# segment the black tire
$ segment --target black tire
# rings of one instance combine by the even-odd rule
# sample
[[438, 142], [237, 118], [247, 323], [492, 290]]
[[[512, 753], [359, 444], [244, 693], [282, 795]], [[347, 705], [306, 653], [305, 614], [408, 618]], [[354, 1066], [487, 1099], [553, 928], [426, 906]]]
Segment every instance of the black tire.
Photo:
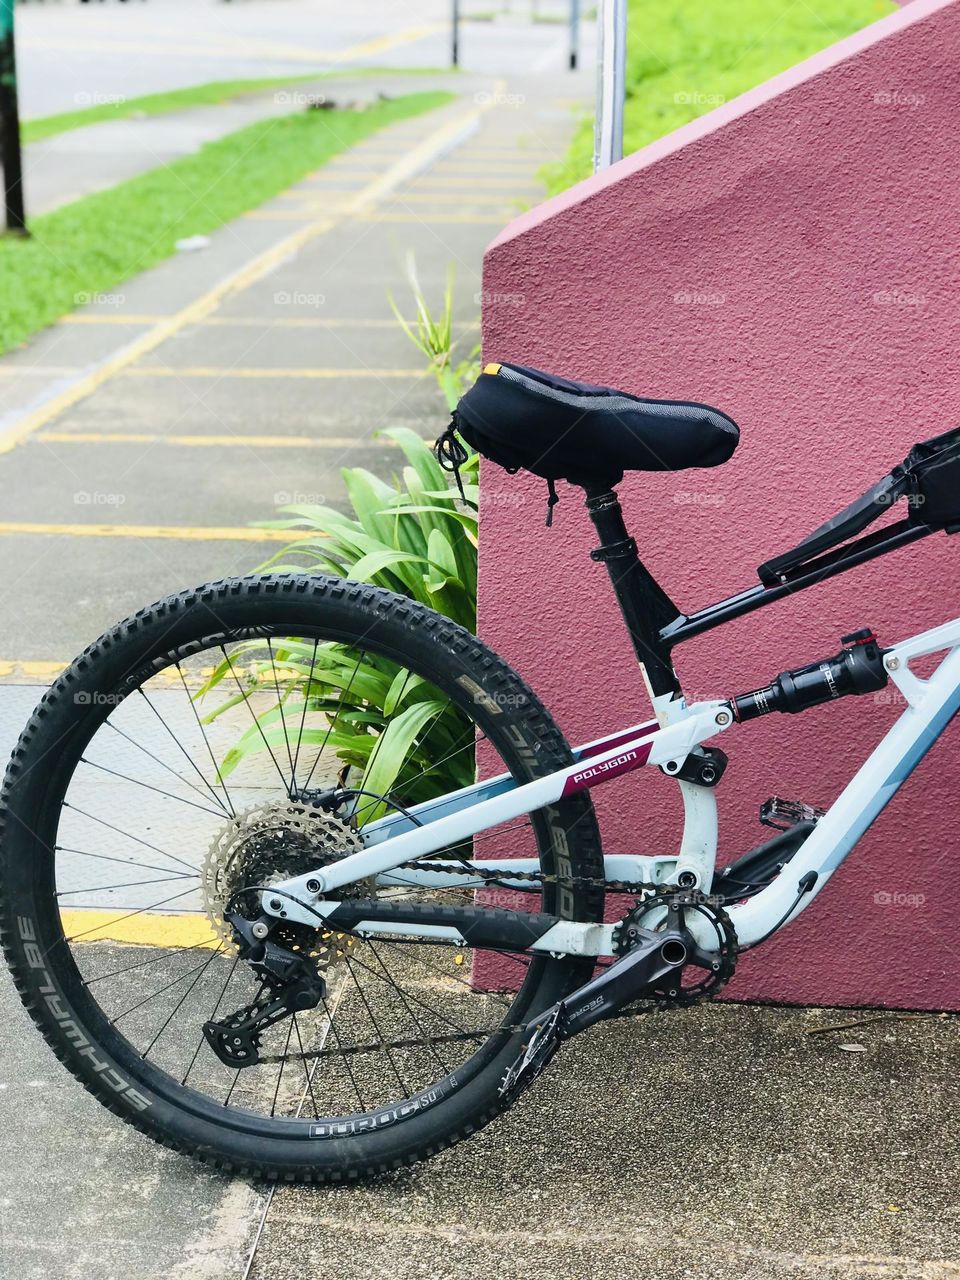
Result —
[[[167, 655], [199, 642], [266, 625], [305, 629], [322, 617], [324, 633], [369, 644], [422, 675], [457, 704], [465, 704], [515, 778], [524, 781], [553, 772], [572, 761], [569, 748], [550, 715], [524, 682], [476, 638], [445, 618], [384, 590], [321, 576], [272, 575], [220, 581], [164, 599], [124, 621], [85, 650], [46, 693], [23, 732], [8, 767], [0, 801], [0, 941], [23, 1002], [57, 1056], [105, 1106], [155, 1140], [225, 1170], [277, 1179], [342, 1182], [376, 1175], [422, 1160], [476, 1132], [505, 1108], [498, 1085], [519, 1050], [516, 1031], [487, 1041], [456, 1085], [411, 1114], [347, 1136], [317, 1135], [305, 1119], [284, 1119], [270, 1125], [247, 1119], [248, 1112], [200, 1106], [193, 1094], [139, 1056], [105, 1016], [81, 977], [63, 932], [55, 887], [55, 851], [61, 806], [78, 761], [112, 705], [101, 692], [126, 689]], [[602, 851], [590, 798], [582, 794], [542, 810], [532, 818], [542, 867], [568, 883], [544, 884], [542, 907], [566, 918], [602, 920], [603, 890], [576, 882], [579, 878], [602, 879]], [[589, 978], [593, 961], [564, 958], [537, 960], [510, 1012], [515, 1026]]]

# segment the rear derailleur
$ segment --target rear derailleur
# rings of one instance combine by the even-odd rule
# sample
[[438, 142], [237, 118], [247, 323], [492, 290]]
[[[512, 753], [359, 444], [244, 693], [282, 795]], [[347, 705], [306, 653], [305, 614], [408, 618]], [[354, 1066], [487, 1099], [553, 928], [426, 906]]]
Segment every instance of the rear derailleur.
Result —
[[243, 1068], [259, 1063], [262, 1033], [278, 1022], [299, 1012], [315, 1009], [326, 997], [326, 983], [308, 956], [257, 936], [263, 926], [228, 911], [224, 917], [233, 931], [240, 959], [246, 961], [261, 986], [262, 998], [237, 1010], [220, 1021], [207, 1021], [203, 1027], [203, 1034], [216, 1056], [229, 1068]]

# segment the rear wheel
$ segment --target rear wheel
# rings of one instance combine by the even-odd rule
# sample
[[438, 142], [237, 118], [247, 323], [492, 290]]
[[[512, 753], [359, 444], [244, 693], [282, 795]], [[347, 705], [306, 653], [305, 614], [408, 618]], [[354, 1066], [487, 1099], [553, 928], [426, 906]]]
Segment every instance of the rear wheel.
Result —
[[[103, 1103], [157, 1140], [222, 1166], [277, 1177], [329, 1180], [364, 1177], [422, 1159], [476, 1131], [501, 1111], [500, 1080], [519, 1049], [519, 1026], [589, 977], [592, 961], [472, 951], [407, 938], [388, 942], [286, 925], [282, 940], [323, 979], [324, 999], [263, 1032], [256, 1066], [230, 1067], [211, 1048], [202, 1027], [253, 1005], [264, 991], [222, 920], [227, 903], [256, 902], [255, 890], [361, 848], [367, 824], [504, 770], [523, 782], [569, 764], [570, 751], [545, 709], [519, 677], [468, 632], [399, 596], [335, 579], [278, 575], [217, 583], [164, 600], [118, 626], [81, 655], [45, 696], [16, 747], [4, 785], [0, 858], [0, 933], [23, 1002], [60, 1058]], [[473, 844], [443, 851], [443, 857], [521, 855], [537, 859], [543, 880], [533, 893], [499, 892], [495, 904], [586, 920], [602, 919], [602, 870], [599, 836], [590, 800], [576, 796], [475, 837]], [[467, 904], [475, 891], [457, 887], [424, 889], [366, 883], [343, 892]], [[345, 787], [350, 802], [332, 808], [329, 795]]]

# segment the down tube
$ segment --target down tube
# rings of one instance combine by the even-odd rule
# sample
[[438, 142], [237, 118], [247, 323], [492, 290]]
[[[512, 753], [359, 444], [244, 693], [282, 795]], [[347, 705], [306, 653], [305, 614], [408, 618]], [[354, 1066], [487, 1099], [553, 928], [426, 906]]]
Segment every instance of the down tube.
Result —
[[751, 900], [728, 909], [741, 945], [749, 946], [761, 939], [781, 922], [798, 895], [800, 878], [812, 870], [819, 876], [812, 890], [804, 895], [790, 916], [791, 920], [809, 904], [943, 732], [960, 707], [960, 649], [955, 649], [945, 658], [931, 678], [924, 683], [924, 698], [917, 707], [908, 707], [828, 811], [775, 882]]

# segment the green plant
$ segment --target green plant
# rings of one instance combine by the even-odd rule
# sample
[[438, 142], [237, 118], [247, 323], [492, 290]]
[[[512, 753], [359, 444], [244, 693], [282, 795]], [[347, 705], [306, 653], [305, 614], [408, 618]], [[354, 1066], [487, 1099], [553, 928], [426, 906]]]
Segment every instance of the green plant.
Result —
[[[414, 804], [473, 781], [474, 753], [462, 749], [472, 730], [469, 718], [425, 681], [381, 656], [359, 653], [343, 645], [294, 639], [270, 642], [251, 640], [238, 647], [238, 655], [221, 663], [198, 694], [201, 700], [228, 677], [228, 689], [242, 667], [242, 688], [205, 716], [210, 723], [255, 690], [277, 688], [277, 702], [257, 715], [223, 760], [219, 770], [225, 778], [251, 753], [284, 750], [292, 724], [302, 745], [332, 749], [349, 773], [350, 785], [369, 795]], [[476, 625], [478, 457], [472, 454], [462, 468], [463, 503], [425, 441], [409, 429], [395, 428], [382, 432], [403, 452], [407, 465], [389, 483], [360, 467], [342, 471], [353, 517], [326, 506], [296, 505], [281, 508], [285, 515], [268, 526], [300, 531], [301, 536], [262, 565], [263, 571], [324, 572], [384, 587], [433, 608], [473, 631]], [[412, 327], [397, 314], [405, 332], [425, 355], [451, 408], [473, 373], [474, 354], [454, 364], [452, 357], [452, 280], [448, 280], [440, 316], [435, 319], [417, 283], [412, 258], [407, 268], [416, 303], [416, 322]], [[358, 821], [367, 822], [387, 812], [388, 801], [364, 801], [358, 808]]]
[[[277, 689], [277, 701], [258, 714], [219, 765], [221, 777], [228, 777], [249, 754], [267, 751], [282, 752], [293, 735], [305, 747], [329, 747], [351, 772], [350, 785], [377, 797], [397, 797], [409, 805], [472, 782], [474, 753], [461, 750], [470, 732], [470, 720], [427, 682], [387, 659], [331, 642], [315, 647], [309, 639], [258, 640], [246, 641], [216, 668], [196, 697], [201, 701], [225, 680], [242, 686], [203, 718], [208, 724], [257, 690]], [[322, 505], [283, 507], [287, 515], [269, 526], [303, 530], [307, 533], [261, 566], [264, 570], [298, 572], [321, 571], [382, 586], [410, 597], [473, 629], [476, 615], [477, 536], [475, 458], [466, 463], [464, 510], [426, 443], [410, 430], [397, 428], [385, 432], [402, 450], [408, 463], [391, 485], [359, 467], [343, 470], [354, 518]], [[386, 811], [388, 804], [363, 802], [360, 821], [370, 821]]]
[[405, 273], [414, 301], [416, 316], [413, 325], [405, 319], [392, 294], [388, 293], [388, 300], [400, 326], [414, 345], [424, 355], [446, 400], [448, 409], [453, 410], [465, 390], [476, 378], [479, 372], [480, 343], [474, 345], [466, 356], [455, 361], [454, 356], [458, 343], [453, 337], [453, 298], [454, 274], [452, 265], [448, 270], [441, 311], [436, 317], [431, 311], [418, 280], [415, 257], [409, 252], [405, 262]]

